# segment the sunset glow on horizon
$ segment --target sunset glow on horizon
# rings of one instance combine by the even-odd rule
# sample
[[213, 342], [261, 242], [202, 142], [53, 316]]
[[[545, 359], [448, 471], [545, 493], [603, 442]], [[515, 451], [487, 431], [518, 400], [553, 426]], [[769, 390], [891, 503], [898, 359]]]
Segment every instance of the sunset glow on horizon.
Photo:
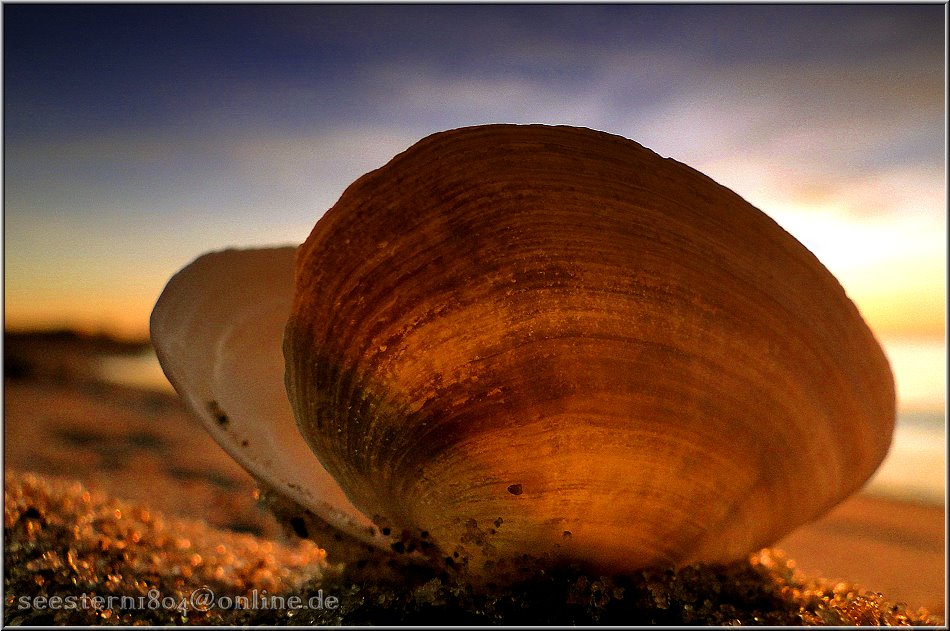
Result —
[[944, 5], [517, 5], [298, 5], [266, 7], [255, 5], [4, 5], [5, 330], [68, 328], [129, 338], [146, 336], [150, 310], [169, 277], [199, 254], [216, 249], [300, 243], [349, 183], [434, 131], [493, 122], [569, 124], [616, 133], [701, 171], [768, 214], [812, 251], [835, 274], [890, 354], [906, 407], [942, 407], [946, 371], [947, 200]]
[[[917, 227], [907, 222], [874, 222], [843, 219], [811, 210], [800, 211], [783, 209], [770, 215], [801, 241], [834, 273], [878, 337], [941, 341], [945, 336], [946, 268], [945, 226], [938, 220]], [[55, 269], [41, 264], [30, 275], [8, 270], [6, 281], [6, 328], [16, 330], [70, 328], [89, 333], [101, 333], [126, 338], [146, 338], [148, 316], [163, 285], [174, 271], [190, 261], [154, 261], [143, 251], [140, 261], [129, 260], [127, 269], [104, 269], [94, 274], [85, 266]], [[195, 249], [195, 257], [211, 249], [292, 244], [291, 238], [269, 240], [257, 236], [242, 243]], [[310, 229], [298, 233], [301, 243]], [[24, 300], [10, 300], [15, 296], [23, 296]], [[314, 221], [323, 214], [315, 211]]]

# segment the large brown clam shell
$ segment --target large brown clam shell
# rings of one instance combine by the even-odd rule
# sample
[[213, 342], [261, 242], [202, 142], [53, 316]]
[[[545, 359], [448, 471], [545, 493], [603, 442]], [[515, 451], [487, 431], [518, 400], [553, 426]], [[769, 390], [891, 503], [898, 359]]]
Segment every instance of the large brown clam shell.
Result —
[[837, 281], [810, 252], [763, 213], [701, 173], [617, 136], [578, 128], [494, 125], [436, 133], [355, 182], [318, 223], [298, 253], [295, 295], [285, 336], [288, 393], [302, 434], [356, 508], [394, 531], [423, 532], [447, 554], [460, 546], [497, 559], [526, 554], [614, 571], [661, 563], [731, 560], [773, 542], [858, 489], [882, 461], [890, 441], [895, 411], [893, 379], [882, 349]]

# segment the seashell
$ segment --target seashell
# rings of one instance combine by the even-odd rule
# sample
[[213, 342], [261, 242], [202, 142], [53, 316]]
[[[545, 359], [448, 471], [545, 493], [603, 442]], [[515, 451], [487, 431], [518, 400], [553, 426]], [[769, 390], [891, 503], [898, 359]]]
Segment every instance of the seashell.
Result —
[[432, 134], [349, 187], [299, 248], [210, 253], [171, 279], [152, 315], [153, 341], [167, 375], [219, 442], [263, 484], [352, 540], [387, 550], [395, 538], [417, 542], [437, 559], [459, 552], [475, 576], [522, 555], [614, 573], [660, 564], [731, 561], [778, 540], [856, 491], [878, 467], [888, 448], [895, 415], [895, 385], [883, 351], [838, 282], [809, 251], [763, 213], [699, 172], [620, 137], [584, 128], [490, 125]]

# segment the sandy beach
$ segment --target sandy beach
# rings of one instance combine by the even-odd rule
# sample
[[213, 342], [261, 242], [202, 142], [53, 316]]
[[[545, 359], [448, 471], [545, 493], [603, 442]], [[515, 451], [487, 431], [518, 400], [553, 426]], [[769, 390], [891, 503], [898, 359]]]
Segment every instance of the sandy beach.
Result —
[[[4, 392], [4, 474], [29, 472], [79, 482], [89, 489], [181, 519], [201, 520], [213, 528], [267, 539], [281, 537], [282, 527], [256, 505], [254, 481], [216, 445], [174, 395], [108, 384], [96, 379], [91, 363], [98, 354], [137, 353], [142, 346], [115, 344], [63, 334], [56, 336], [7, 335], [5, 349]], [[856, 495], [834, 509], [823, 518], [800, 529], [776, 544], [804, 575], [851, 583], [915, 610], [920, 607], [944, 617], [945, 604], [945, 508]]]

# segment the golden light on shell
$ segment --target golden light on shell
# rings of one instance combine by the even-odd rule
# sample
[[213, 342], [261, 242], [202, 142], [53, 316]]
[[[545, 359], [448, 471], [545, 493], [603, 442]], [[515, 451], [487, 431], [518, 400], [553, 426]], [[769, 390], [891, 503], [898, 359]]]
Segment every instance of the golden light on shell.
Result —
[[463, 550], [475, 575], [490, 572], [494, 562], [529, 555], [551, 563], [576, 563], [599, 571], [620, 572], [656, 564], [733, 560], [775, 541], [856, 491], [874, 471], [887, 452], [894, 421], [894, 383], [884, 353], [839, 284], [811, 253], [760, 211], [693, 169], [616, 136], [570, 127], [490, 125], [434, 134], [352, 184], [297, 250], [232, 251], [204, 256], [171, 280], [152, 316], [153, 340], [166, 373], [220, 442], [266, 486], [354, 539], [389, 549], [388, 532], [423, 540], [441, 556]]

